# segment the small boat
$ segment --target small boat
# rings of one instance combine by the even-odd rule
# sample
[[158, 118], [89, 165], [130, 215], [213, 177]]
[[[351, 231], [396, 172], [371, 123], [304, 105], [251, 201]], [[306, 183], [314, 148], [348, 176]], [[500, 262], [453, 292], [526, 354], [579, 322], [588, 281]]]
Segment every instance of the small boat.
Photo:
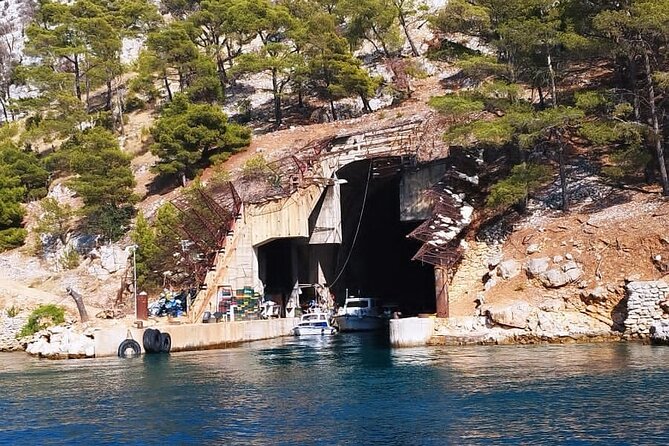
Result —
[[355, 297], [347, 297], [343, 308], [341, 308], [335, 318], [335, 322], [341, 332], [355, 331], [369, 331], [378, 330], [387, 325], [389, 319], [384, 312], [382, 301], [380, 299], [364, 297], [365, 298]]
[[321, 312], [315, 312], [302, 315], [299, 324], [292, 329], [293, 334], [297, 336], [310, 335], [333, 335], [337, 333], [337, 328], [331, 325], [329, 319], [330, 319], [329, 314]]

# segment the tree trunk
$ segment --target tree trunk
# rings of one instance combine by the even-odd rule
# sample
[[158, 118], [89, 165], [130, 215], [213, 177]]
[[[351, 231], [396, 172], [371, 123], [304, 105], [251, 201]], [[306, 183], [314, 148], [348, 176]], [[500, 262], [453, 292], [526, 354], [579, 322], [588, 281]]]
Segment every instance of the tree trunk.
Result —
[[366, 96], [361, 94], [360, 96], [363, 103], [363, 109], [365, 113], [371, 113], [372, 111], [371, 107], [370, 106], [369, 101], [366, 97]]
[[172, 102], [173, 98], [171, 90], [169, 84], [169, 82], [166, 71], [163, 71], [163, 76], [164, 86], [165, 86], [169, 101]]
[[641, 121], [640, 108], [640, 100], [637, 87], [638, 80], [637, 73], [637, 64], [634, 56], [629, 57], [628, 66], [629, 64], [629, 74], [630, 88], [633, 94], [633, 100], [634, 116], [637, 123]]
[[91, 88], [90, 79], [88, 75], [86, 75], [85, 86], [86, 84], [86, 112], [90, 114], [90, 90]]
[[2, 106], [5, 122], [9, 122], [9, 119], [7, 111], [7, 107], [4, 99], [0, 98], [0, 105]]
[[408, 28], [404, 14], [398, 5], [398, 17], [411, 49], [412, 54], [414, 57], [418, 57], [419, 53], [409, 33]]
[[660, 171], [663, 193], [664, 196], [669, 196], [669, 180], [667, 176], [667, 170], [664, 155], [664, 151], [662, 141], [663, 136], [662, 135], [659, 126], [659, 121], [655, 101], [656, 99], [654, 89], [649, 55], [648, 54], [648, 50], [644, 49], [643, 53], [644, 57], [647, 83], [648, 83], [648, 98], [652, 121], [655, 149]]
[[272, 72], [272, 83], [273, 89], [274, 109], [274, 113], [276, 125], [278, 128], [282, 123], [282, 119], [281, 100], [277, 76], [277, 69], [273, 67]]
[[377, 39], [381, 45], [385, 56], [388, 58], [392, 57], [391, 56], [389, 52], [383, 39], [382, 39], [375, 26], [372, 26], [371, 29]]
[[225, 91], [225, 89], [227, 82], [227, 72], [225, 66], [225, 60], [220, 57], [221, 56], [217, 54], [216, 61], [219, 80], [219, 82], [223, 91]]
[[107, 90], [107, 94], [106, 103], [105, 108], [106, 106], [106, 110], [109, 110], [113, 112], [112, 107], [112, 79], [108, 76], [106, 80]]
[[539, 104], [541, 109], [545, 108], [545, 99], [543, 93], [543, 89], [542, 91], [541, 85], [537, 85], [537, 89], [539, 97]]
[[81, 100], [82, 96], [81, 87], [81, 76], [79, 64], [79, 60], [77, 55], [74, 55], [73, 63], [74, 67], [75, 75], [75, 92], [78, 100]]
[[334, 101], [331, 98], [329, 102], [330, 104], [333, 121], [336, 121], [337, 119], [337, 117], [335, 109]]
[[82, 323], [87, 322], [89, 319], [81, 294], [80, 294], [71, 288], [67, 287], [67, 292], [74, 300], [76, 304], [80, 317]]
[[552, 63], [550, 52], [548, 52], [547, 59], [547, 63], [549, 72], [549, 76], [552, 98], [552, 104], [554, 108], [557, 107], [557, 95], [555, 81], [555, 75]]
[[558, 154], [559, 172], [561, 184], [562, 212], [569, 212], [569, 200], [567, 186], [567, 178], [565, 165], [564, 146], [559, 133], [556, 134], [558, 145]]

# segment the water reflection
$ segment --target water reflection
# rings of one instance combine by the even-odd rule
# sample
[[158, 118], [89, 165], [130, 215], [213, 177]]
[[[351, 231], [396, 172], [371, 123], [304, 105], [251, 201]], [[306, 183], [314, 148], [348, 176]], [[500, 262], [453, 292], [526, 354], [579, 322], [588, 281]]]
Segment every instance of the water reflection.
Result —
[[109, 359], [56, 362], [37, 360], [20, 354], [0, 355], [0, 410], [4, 418], [0, 426], [0, 444], [88, 444], [94, 431], [96, 444], [385, 444], [666, 444], [669, 436], [663, 413], [669, 402], [669, 349], [632, 344], [591, 344], [587, 345], [455, 347], [389, 349], [385, 339], [369, 335], [344, 334], [332, 337], [288, 338], [251, 344], [227, 350], [156, 355], [130, 359]]

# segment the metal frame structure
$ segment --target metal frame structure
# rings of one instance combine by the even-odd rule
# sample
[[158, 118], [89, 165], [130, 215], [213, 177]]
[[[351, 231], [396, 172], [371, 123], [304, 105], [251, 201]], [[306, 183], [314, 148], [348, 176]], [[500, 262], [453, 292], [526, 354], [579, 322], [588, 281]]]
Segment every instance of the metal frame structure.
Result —
[[174, 230], [186, 239], [191, 241], [198, 251], [196, 259], [186, 255], [197, 286], [203, 283], [210, 268], [214, 265], [217, 253], [225, 248], [227, 237], [234, 229], [235, 222], [241, 210], [242, 202], [236, 190], [231, 182], [224, 182], [215, 184], [205, 188], [201, 187], [184, 192], [170, 201], [171, 205], [176, 209], [179, 215], [179, 223]]

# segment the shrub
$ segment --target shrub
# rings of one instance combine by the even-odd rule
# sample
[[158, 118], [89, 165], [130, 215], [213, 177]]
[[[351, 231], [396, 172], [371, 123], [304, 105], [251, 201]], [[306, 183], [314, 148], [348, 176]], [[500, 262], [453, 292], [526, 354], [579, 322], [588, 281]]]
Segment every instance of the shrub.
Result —
[[76, 268], [79, 266], [81, 258], [78, 252], [73, 248], [68, 248], [62, 255], [60, 259], [60, 263], [63, 268], [67, 270], [71, 270]]
[[242, 168], [242, 176], [249, 178], [260, 178], [269, 176], [272, 172], [271, 169], [263, 155], [259, 154], [248, 159], [244, 164]]
[[135, 111], [144, 109], [146, 104], [142, 99], [135, 95], [130, 95], [126, 98], [125, 105], [125, 111], [129, 113]]
[[10, 307], [6, 308], [5, 312], [9, 318], [13, 318], [17, 316], [20, 312], [22, 310], [18, 307], [14, 305], [13, 305]]
[[18, 247], [22, 245], [27, 235], [27, 231], [23, 228], [10, 228], [6, 229], [0, 230], [0, 252]]
[[18, 338], [30, 336], [52, 325], [58, 325], [65, 322], [65, 309], [53, 304], [48, 304], [46, 305], [42, 305], [35, 309], [30, 315], [26, 324], [22, 328], [18, 335]]

